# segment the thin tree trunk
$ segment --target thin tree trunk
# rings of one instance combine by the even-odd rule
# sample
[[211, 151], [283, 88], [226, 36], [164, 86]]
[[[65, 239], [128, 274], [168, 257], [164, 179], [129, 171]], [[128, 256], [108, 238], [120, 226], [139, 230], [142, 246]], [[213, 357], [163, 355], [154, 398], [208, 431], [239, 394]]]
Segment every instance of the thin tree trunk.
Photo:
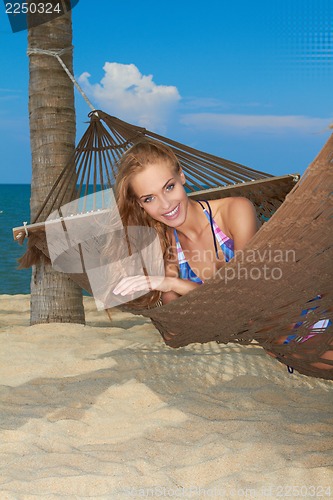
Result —
[[[74, 92], [73, 85], [56, 58], [48, 55], [32, 54], [30, 58], [29, 108], [30, 122], [30, 135], [32, 158], [32, 176], [30, 209], [32, 220], [49, 193], [53, 184], [63, 167], [70, 159], [74, 151], [76, 127], [75, 123]], [[81, 289], [64, 274], [54, 271], [45, 259], [33, 267], [31, 283], [31, 324], [39, 323], [58, 322], [85, 323]], [[72, 46], [72, 33], [71, 12], [49, 22], [28, 30], [28, 49], [61, 49]], [[61, 56], [71, 73], [73, 67], [72, 52], [70, 51]]]

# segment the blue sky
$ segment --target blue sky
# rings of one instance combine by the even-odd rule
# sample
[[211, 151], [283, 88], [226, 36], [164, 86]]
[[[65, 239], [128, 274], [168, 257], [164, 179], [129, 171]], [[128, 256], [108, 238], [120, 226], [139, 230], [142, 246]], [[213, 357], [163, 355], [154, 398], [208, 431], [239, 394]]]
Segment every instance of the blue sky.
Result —
[[[249, 0], [195, 2], [174, 0], [166, 2], [129, 0], [125, 2], [81, 0], [73, 10], [74, 73], [95, 106], [130, 122], [141, 125], [197, 148], [275, 175], [304, 171], [329, 137], [333, 111], [332, 87], [333, 83], [333, 9], [331, 0]], [[28, 115], [28, 81], [27, 32], [12, 33], [2, 3], [0, 9], [1, 66], [0, 97], [0, 111], [1, 183], [29, 183], [31, 172]], [[83, 133], [89, 109], [81, 96], [76, 93], [77, 139]]]

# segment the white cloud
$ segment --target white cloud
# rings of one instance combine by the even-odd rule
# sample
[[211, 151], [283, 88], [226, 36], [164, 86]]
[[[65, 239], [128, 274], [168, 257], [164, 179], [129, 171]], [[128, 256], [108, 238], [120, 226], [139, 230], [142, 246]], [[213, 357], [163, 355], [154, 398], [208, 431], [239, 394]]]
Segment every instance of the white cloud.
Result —
[[200, 109], [202, 115], [206, 109], [208, 113], [212, 109], [214, 109], [214, 114], [218, 114], [223, 112], [223, 111], [237, 108], [238, 110], [244, 108], [268, 108], [273, 106], [268, 103], [264, 103], [256, 101], [244, 101], [246, 102], [239, 101], [237, 102], [223, 101], [219, 99], [207, 97], [195, 97], [191, 97], [183, 98], [182, 101], [183, 107], [186, 111], [191, 112]]
[[117, 117], [138, 125], [163, 132], [169, 119], [175, 108], [180, 98], [179, 92], [175, 86], [157, 85], [153, 80], [153, 75], [142, 75], [138, 68], [133, 64], [125, 64], [106, 62], [103, 68], [105, 72], [105, 74], [99, 83], [91, 84], [89, 80], [91, 76], [87, 71], [79, 77], [79, 81], [85, 91], [92, 100], [95, 105]]
[[234, 114], [200, 113], [183, 115], [181, 118], [181, 123], [197, 130], [217, 132], [226, 132], [249, 133], [253, 132], [258, 133], [287, 133], [291, 132], [306, 133], [319, 133], [328, 128], [331, 118], [322, 118], [310, 117], [299, 115], [287, 115], [283, 116], [275, 115], [256, 115]]

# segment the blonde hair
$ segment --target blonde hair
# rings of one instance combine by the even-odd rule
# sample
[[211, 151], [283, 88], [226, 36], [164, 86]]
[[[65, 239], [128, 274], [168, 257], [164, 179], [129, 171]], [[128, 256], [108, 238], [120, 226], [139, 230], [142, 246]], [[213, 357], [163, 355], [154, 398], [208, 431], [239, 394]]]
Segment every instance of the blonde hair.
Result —
[[[143, 139], [133, 145], [121, 158], [119, 172], [116, 179], [115, 191], [117, 204], [122, 223], [125, 228], [129, 226], [142, 226], [151, 227], [155, 229], [159, 237], [164, 259], [167, 259], [169, 255], [170, 243], [167, 232], [167, 226], [151, 217], [139, 204], [132, 187], [131, 182], [134, 176], [145, 169], [148, 165], [164, 162], [168, 163], [175, 173], [179, 173], [181, 169], [178, 159], [171, 149], [166, 145], [150, 139]], [[147, 294], [131, 302], [130, 305], [137, 307], [150, 307], [154, 306], [161, 296], [161, 292], [154, 290]]]

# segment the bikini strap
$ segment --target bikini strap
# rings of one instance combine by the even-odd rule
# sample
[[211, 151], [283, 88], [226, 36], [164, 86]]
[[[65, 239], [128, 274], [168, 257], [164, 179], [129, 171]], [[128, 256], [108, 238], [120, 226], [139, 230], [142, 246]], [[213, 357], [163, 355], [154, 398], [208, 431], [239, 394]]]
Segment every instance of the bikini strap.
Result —
[[[211, 229], [213, 238], [214, 246], [216, 254], [216, 258], [219, 259], [218, 254], [218, 250], [216, 240], [216, 236], [214, 231], [213, 222], [212, 211], [209, 202], [206, 200], [201, 200], [207, 204], [209, 212], [210, 224]], [[194, 200], [197, 201], [199, 203], [203, 210], [207, 210], [205, 208], [199, 200]]]

